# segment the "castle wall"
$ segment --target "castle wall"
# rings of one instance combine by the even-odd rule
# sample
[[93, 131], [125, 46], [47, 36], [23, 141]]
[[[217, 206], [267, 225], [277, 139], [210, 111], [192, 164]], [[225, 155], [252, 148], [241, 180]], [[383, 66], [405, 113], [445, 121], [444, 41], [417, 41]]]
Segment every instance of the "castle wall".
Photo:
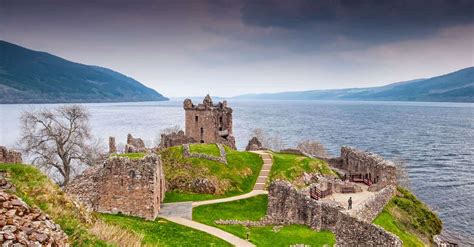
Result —
[[10, 150], [3, 146], [0, 146], [0, 163], [22, 163], [22, 158], [21, 153], [16, 151]]
[[160, 209], [160, 204], [164, 198], [165, 188], [165, 180], [159, 156], [153, 155], [148, 155], [142, 159], [131, 159], [124, 157], [111, 157], [104, 162], [103, 165], [93, 167], [85, 171], [84, 174], [73, 180], [65, 189], [66, 192], [74, 196], [88, 207], [97, 212], [112, 213], [120, 213], [128, 215], [136, 216], [151, 220], [155, 219]]
[[367, 178], [371, 180], [374, 184], [370, 186], [369, 190], [373, 191], [377, 191], [391, 184], [396, 184], [396, 169], [394, 165], [390, 161], [384, 160], [381, 156], [367, 152], [362, 151], [348, 147], [341, 147], [341, 154], [342, 162], [338, 168], [340, 168], [346, 171], [351, 175], [360, 175]]
[[317, 230], [325, 229], [333, 232], [336, 236], [338, 246], [402, 246], [402, 241], [396, 236], [380, 227], [347, 214], [343, 212], [335, 205], [329, 202], [323, 202], [314, 200], [294, 188], [289, 182], [283, 181], [272, 182], [269, 188], [269, 195], [267, 213], [267, 219], [284, 224], [303, 224]]

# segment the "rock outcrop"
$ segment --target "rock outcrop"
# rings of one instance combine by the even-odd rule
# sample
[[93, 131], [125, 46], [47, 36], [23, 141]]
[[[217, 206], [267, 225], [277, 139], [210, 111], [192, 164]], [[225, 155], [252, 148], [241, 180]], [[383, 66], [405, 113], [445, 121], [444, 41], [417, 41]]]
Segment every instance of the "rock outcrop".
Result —
[[258, 139], [257, 137], [252, 137], [249, 141], [247, 146], [245, 150], [248, 151], [257, 151], [262, 149], [263, 148], [262, 144]]
[[0, 163], [22, 163], [22, 158], [21, 153], [16, 151], [10, 150], [3, 146], [0, 146]]

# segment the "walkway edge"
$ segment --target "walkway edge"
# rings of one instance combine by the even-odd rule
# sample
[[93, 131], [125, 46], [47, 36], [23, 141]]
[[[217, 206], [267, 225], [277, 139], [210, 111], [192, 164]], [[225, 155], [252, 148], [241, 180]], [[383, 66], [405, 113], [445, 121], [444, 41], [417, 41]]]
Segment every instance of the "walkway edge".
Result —
[[177, 217], [171, 217], [159, 216], [172, 222], [192, 228], [209, 234], [219, 238], [235, 246], [250, 247], [256, 246], [255, 245], [246, 240], [240, 238], [227, 232], [217, 228], [203, 224], [198, 222], [183, 218]]

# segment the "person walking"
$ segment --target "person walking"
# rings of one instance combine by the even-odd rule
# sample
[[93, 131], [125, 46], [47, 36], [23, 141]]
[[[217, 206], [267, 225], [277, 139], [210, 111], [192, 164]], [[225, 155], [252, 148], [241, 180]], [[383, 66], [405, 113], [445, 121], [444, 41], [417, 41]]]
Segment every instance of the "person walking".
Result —
[[348, 210], [351, 210], [352, 208], [352, 198], [351, 196], [348, 200]]

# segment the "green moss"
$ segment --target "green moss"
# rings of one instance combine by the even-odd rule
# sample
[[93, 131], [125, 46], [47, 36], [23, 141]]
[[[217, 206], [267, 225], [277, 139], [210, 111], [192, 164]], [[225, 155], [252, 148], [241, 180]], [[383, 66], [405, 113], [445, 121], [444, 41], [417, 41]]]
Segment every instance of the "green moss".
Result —
[[145, 157], [147, 155], [144, 153], [126, 153], [122, 154], [113, 154], [110, 156], [122, 157], [126, 157], [130, 159], [141, 159]]
[[[217, 183], [222, 190], [219, 194], [196, 194], [191, 191], [181, 190], [172, 190], [168, 192], [165, 198], [165, 202], [191, 201], [196, 201], [212, 199], [233, 196], [250, 192], [253, 188], [263, 163], [259, 155], [249, 152], [241, 152], [226, 148], [228, 165], [206, 159], [190, 158], [184, 158], [182, 154], [183, 152], [182, 146], [167, 148], [160, 153], [162, 159], [167, 181], [190, 181], [197, 178], [206, 178]], [[209, 144], [196, 144], [196, 146], [209, 146]]]
[[404, 246], [421, 246], [431, 243], [433, 236], [439, 234], [442, 229], [442, 222], [436, 214], [431, 211], [428, 207], [419, 200], [411, 193], [407, 190], [402, 188], [398, 188], [397, 195], [393, 197], [385, 207], [383, 211], [374, 221], [374, 223], [395, 234], [401, 238], [404, 242]]
[[317, 172], [324, 175], [336, 175], [329, 167], [329, 165], [324, 160], [315, 159], [300, 155], [291, 154], [273, 153], [273, 165], [269, 177], [271, 182], [276, 179], [279, 179], [288, 181], [293, 182], [305, 172], [310, 173]]
[[268, 200], [267, 195], [260, 195], [251, 198], [224, 203], [205, 205], [193, 209], [193, 220], [216, 227], [245, 239], [248, 232], [250, 241], [258, 246], [288, 246], [294, 244], [307, 244], [313, 246], [334, 245], [335, 241], [335, 235], [328, 231], [324, 231], [316, 232], [306, 226], [300, 225], [291, 225], [282, 227], [279, 232], [274, 232], [272, 226], [258, 227], [253, 227], [247, 228], [240, 225], [221, 225], [215, 224], [215, 220], [224, 219], [251, 220], [255, 221], [265, 217]]
[[142, 245], [149, 246], [231, 246], [230, 244], [218, 238], [203, 232], [190, 228], [159, 218], [153, 221], [147, 221], [140, 218], [128, 216], [120, 215], [100, 214], [99, 217], [109, 224], [113, 224], [134, 232], [143, 235]]
[[18, 164], [0, 164], [0, 171], [4, 171], [8, 172], [10, 181], [15, 185], [16, 189], [15, 194], [32, 207], [38, 207], [51, 217], [64, 230], [73, 246], [107, 246], [107, 244], [89, 233], [88, 230], [91, 226], [86, 223], [86, 219], [87, 215], [74, 206], [72, 202], [65, 196], [64, 192], [45, 175], [36, 168], [30, 165]]
[[190, 152], [193, 153], [200, 153], [214, 156], [218, 157], [220, 156], [220, 152], [216, 144], [190, 144]]

